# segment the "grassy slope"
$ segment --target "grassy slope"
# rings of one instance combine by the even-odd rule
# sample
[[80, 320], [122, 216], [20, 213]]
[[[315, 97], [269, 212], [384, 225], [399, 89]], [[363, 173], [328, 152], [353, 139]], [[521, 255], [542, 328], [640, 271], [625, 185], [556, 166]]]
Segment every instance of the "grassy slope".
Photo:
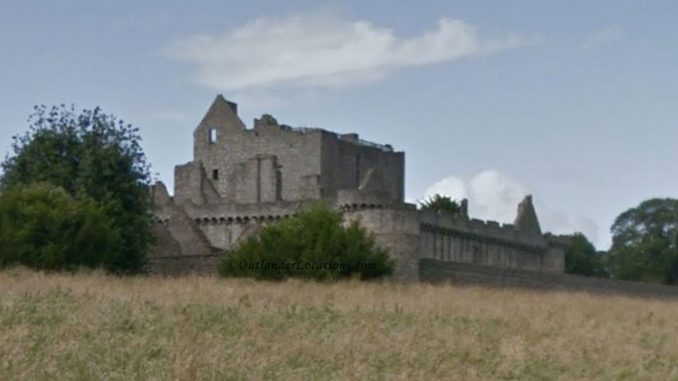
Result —
[[678, 302], [613, 297], [445, 286], [346, 283], [322, 284], [294, 281], [275, 283], [193, 277], [175, 279], [141, 278], [119, 279], [98, 274], [48, 275], [21, 270], [0, 271], [0, 380], [25, 379], [122, 379], [458, 379], [462, 380], [487, 379], [640, 379], [653, 380], [678, 379]]

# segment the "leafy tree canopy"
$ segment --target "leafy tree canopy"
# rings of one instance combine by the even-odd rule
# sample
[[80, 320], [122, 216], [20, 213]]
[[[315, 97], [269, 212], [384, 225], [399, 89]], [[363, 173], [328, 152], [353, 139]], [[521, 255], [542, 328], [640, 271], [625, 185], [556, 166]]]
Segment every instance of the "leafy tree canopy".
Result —
[[639, 206], [629, 209], [618, 216], [611, 228], [613, 243], [609, 254], [610, 270], [614, 278], [643, 281], [668, 283], [673, 284], [678, 281], [678, 200], [669, 198], [654, 198], [642, 202]]
[[24, 134], [14, 137], [12, 152], [1, 165], [4, 172], [0, 182], [3, 193], [15, 186], [44, 182], [63, 188], [71, 196], [82, 199], [87, 198], [96, 202], [120, 236], [119, 244], [108, 262], [108, 267], [115, 271], [139, 271], [145, 263], [145, 253], [152, 240], [148, 187], [150, 183], [149, 167], [140, 144], [141, 140], [138, 129], [104, 113], [98, 108], [76, 112], [74, 108], [63, 106], [57, 107], [36, 106], [29, 120], [30, 129]]
[[266, 279], [282, 279], [288, 277], [308, 278], [326, 280], [358, 276], [362, 279], [369, 279], [391, 274], [393, 270], [393, 263], [385, 251], [377, 247], [372, 237], [355, 221], [346, 226], [342, 222], [341, 215], [325, 206], [317, 205], [280, 222], [265, 226], [258, 235], [250, 237], [244, 241], [232, 253], [226, 253], [221, 264], [221, 274], [225, 276], [248, 276]]
[[64, 269], [72, 269], [79, 266], [93, 267], [105, 265], [116, 255], [114, 250], [119, 244], [120, 237], [100, 207], [90, 198], [75, 198], [62, 188], [46, 183], [35, 183], [27, 186], [18, 185], [5, 191], [0, 198], [0, 267], [12, 264], [22, 264], [33, 268], [53, 270]]
[[592, 243], [581, 233], [575, 233], [570, 244], [566, 249], [565, 254], [565, 272], [575, 274], [589, 276], [608, 277], [605, 265], [605, 259], [604, 254], [597, 252]]
[[460, 210], [459, 204], [450, 197], [446, 196], [443, 196], [439, 194], [435, 194], [427, 199], [420, 203], [420, 208], [423, 210], [427, 210], [442, 214], [457, 215]]

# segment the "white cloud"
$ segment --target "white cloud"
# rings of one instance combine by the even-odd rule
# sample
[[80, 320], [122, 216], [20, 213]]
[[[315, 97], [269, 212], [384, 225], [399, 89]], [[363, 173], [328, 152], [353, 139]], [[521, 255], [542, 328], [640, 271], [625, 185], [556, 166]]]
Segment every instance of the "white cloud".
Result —
[[527, 187], [515, 180], [496, 171], [489, 170], [479, 173], [472, 178], [470, 182], [470, 187], [472, 198], [474, 214], [479, 218], [484, 219], [493, 219], [505, 222], [512, 222], [515, 217], [518, 203], [530, 192]]
[[[471, 217], [486, 220], [493, 220], [505, 223], [513, 223], [517, 212], [517, 207], [519, 203], [526, 195], [531, 194], [530, 188], [524, 184], [495, 170], [488, 170], [475, 174], [468, 182], [456, 176], [449, 176], [430, 186], [425, 192], [425, 199], [437, 193], [458, 200], [468, 197], [469, 203], [469, 213]], [[545, 204], [542, 197], [537, 196], [533, 199], [542, 230], [552, 232], [556, 234], [570, 234], [574, 232], [582, 232], [595, 244], [602, 245], [598, 240], [599, 229], [594, 220], [552, 209]]]
[[169, 57], [194, 64], [197, 69], [196, 78], [199, 84], [221, 90], [245, 89], [289, 84], [322, 87], [346, 85], [379, 79], [399, 68], [448, 62], [467, 57], [479, 56], [532, 43], [535, 39], [526, 39], [512, 33], [492, 40], [480, 37], [474, 28], [463, 21], [445, 18], [440, 20], [436, 28], [414, 37], [406, 38], [396, 36], [392, 30], [364, 21], [350, 21], [324, 15], [306, 14], [279, 19], [269, 18], [260, 18], [219, 35], [198, 35], [172, 42], [164, 51]]
[[466, 187], [463, 180], [454, 176], [449, 176], [430, 186], [426, 191], [424, 197], [426, 200], [436, 194], [444, 195], [450, 197], [455, 200], [459, 201], [467, 197]]
[[457, 176], [449, 176], [430, 186], [425, 192], [425, 199], [439, 193], [457, 200], [468, 198], [470, 211], [474, 218], [489, 220], [495, 220], [507, 223], [514, 221], [518, 203], [530, 192], [527, 187], [517, 181], [494, 170], [489, 170], [478, 173], [467, 182]]
[[584, 38], [581, 46], [583, 51], [589, 51], [600, 47], [606, 45], [622, 40], [624, 36], [624, 33], [622, 29], [617, 27], [609, 27], [599, 30], [592, 34]]

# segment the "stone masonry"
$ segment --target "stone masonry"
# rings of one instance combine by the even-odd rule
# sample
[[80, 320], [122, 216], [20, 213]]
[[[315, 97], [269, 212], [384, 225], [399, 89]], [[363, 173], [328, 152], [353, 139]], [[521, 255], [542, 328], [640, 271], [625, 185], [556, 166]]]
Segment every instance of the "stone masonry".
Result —
[[323, 202], [341, 211], [346, 221], [358, 219], [397, 263], [395, 278], [401, 280], [419, 280], [419, 260], [428, 258], [446, 262], [551, 273], [564, 272], [564, 248], [568, 237], [542, 234], [530, 195], [519, 204], [515, 224], [506, 224], [469, 218], [465, 199], [459, 215], [451, 216], [417, 210], [415, 205], [404, 203], [404, 153], [395, 151], [391, 146], [363, 141], [356, 133], [338, 134], [318, 128], [295, 128], [279, 123], [271, 115], [263, 114], [249, 130], [238, 116], [237, 105], [218, 95], [193, 133], [194, 153], [192, 161], [175, 167], [175, 184], [172, 197], [160, 181], [152, 188], [158, 241], [151, 254], [151, 270], [160, 273], [215, 272], [218, 252], [231, 249], [244, 238], [256, 233], [264, 225], [290, 216], [310, 204]]

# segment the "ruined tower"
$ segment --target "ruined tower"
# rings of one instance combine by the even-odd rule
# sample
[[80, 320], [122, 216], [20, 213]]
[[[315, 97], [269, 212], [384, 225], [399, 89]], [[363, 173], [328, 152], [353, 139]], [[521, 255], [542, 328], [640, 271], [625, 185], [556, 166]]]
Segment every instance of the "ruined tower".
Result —
[[396, 278], [414, 280], [419, 278], [419, 262], [421, 258], [483, 266], [505, 267], [544, 272], [563, 272], [562, 247], [551, 244], [553, 236], [543, 235], [530, 196], [521, 201], [514, 225], [502, 225], [468, 218], [467, 202], [462, 203], [464, 212], [451, 216], [422, 212], [404, 201], [405, 155], [386, 144], [378, 144], [362, 140], [357, 133], [338, 134], [319, 128], [295, 128], [279, 123], [272, 115], [264, 114], [248, 129], [238, 115], [238, 105], [218, 95], [193, 132], [193, 160], [175, 167], [174, 195], [170, 196], [162, 183], [153, 188], [157, 232], [160, 239], [152, 260], [158, 271], [173, 272], [215, 270], [217, 254], [222, 250], [230, 250], [244, 238], [257, 232], [262, 226], [290, 216], [312, 203], [323, 202], [341, 211], [346, 220], [357, 219], [396, 260]]

